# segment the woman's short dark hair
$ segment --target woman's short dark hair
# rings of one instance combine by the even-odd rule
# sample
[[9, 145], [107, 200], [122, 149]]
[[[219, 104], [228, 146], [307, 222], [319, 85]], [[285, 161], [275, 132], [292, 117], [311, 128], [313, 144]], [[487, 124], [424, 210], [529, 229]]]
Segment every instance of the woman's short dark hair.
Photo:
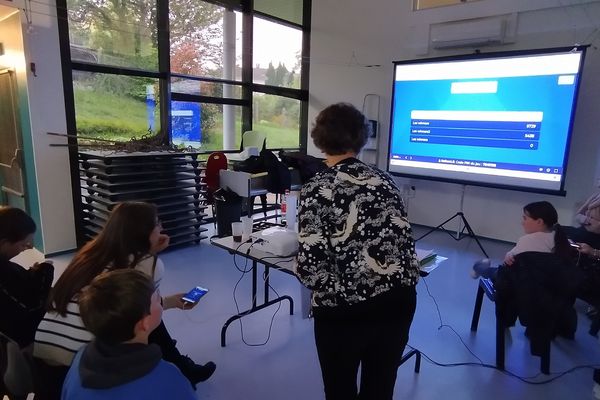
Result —
[[359, 153], [366, 143], [371, 133], [371, 125], [367, 118], [358, 110], [353, 105], [346, 103], [338, 103], [329, 106], [320, 112], [316, 119], [315, 124], [311, 132], [311, 136], [314, 142], [315, 146], [328, 155], [338, 155], [350, 152]]
[[151, 300], [156, 288], [152, 279], [143, 272], [132, 269], [121, 269], [103, 273], [95, 278], [91, 283], [82, 290], [78, 300], [82, 320], [87, 329], [98, 339], [109, 344], [117, 344], [133, 339], [135, 325], [143, 318], [151, 313]]
[[24, 239], [29, 235], [36, 231], [36, 224], [30, 216], [21, 209], [13, 207], [0, 207], [0, 241], [5, 240], [13, 243], [18, 242]]

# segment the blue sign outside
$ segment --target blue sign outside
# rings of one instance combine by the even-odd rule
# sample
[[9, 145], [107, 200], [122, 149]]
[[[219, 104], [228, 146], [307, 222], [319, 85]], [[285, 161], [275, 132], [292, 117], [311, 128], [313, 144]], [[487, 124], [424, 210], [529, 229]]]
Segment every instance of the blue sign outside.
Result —
[[146, 85], [146, 108], [148, 127], [148, 131], [154, 132], [155, 128], [155, 117], [154, 113], [155, 113], [156, 102], [154, 92], [154, 87], [151, 85]]
[[201, 126], [201, 107], [199, 103], [190, 102], [172, 101], [171, 104], [172, 140], [176, 144], [191, 142], [200, 142], [202, 137]]

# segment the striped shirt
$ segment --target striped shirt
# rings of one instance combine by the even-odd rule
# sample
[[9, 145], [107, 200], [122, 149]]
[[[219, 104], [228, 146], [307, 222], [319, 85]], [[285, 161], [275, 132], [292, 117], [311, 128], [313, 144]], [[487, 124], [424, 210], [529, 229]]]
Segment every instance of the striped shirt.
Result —
[[[69, 366], [78, 350], [88, 343], [93, 339], [93, 335], [86, 329], [81, 318], [78, 304], [75, 298], [68, 303], [66, 316], [62, 316], [55, 312], [47, 312], [37, 329], [35, 337], [34, 352], [34, 356], [43, 360], [52, 365], [60, 365]], [[164, 274], [164, 264], [158, 257], [154, 268], [153, 267], [154, 261], [154, 256], [148, 256], [140, 261], [134, 268], [150, 275], [154, 269], [154, 281], [158, 287]]]

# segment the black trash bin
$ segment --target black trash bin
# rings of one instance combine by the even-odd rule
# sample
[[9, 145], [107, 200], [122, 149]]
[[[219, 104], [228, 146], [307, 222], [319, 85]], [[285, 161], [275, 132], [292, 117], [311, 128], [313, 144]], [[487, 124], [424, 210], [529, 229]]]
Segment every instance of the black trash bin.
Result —
[[216, 209], [217, 235], [219, 237], [232, 236], [232, 230], [231, 226], [232, 222], [240, 221], [242, 212], [242, 197], [231, 191], [223, 189], [220, 189], [214, 192], [214, 198]]

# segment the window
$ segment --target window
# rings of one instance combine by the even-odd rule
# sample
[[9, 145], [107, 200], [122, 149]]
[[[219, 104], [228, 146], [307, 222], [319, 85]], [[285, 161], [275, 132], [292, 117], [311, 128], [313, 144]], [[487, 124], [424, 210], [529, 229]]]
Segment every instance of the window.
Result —
[[253, 129], [265, 131], [268, 148], [297, 148], [306, 144], [308, 104], [308, 69], [302, 67], [307, 65], [309, 32], [302, 21], [309, 21], [311, 0], [194, 0], [123, 0], [119, 2], [107, 2], [95, 0], [57, 0], [60, 36], [63, 46], [70, 48], [71, 60], [63, 60], [63, 67], [72, 69], [73, 87], [65, 87], [66, 92], [72, 90], [73, 105], [68, 125], [70, 132], [76, 131], [79, 136], [119, 141], [160, 134], [159, 138], [179, 146], [191, 146], [202, 151], [239, 149], [242, 132]]
[[278, 96], [257, 93], [253, 98], [253, 129], [266, 133], [268, 147], [273, 148], [296, 148], [300, 147], [299, 139], [300, 107], [301, 103], [299, 100]]
[[74, 71], [73, 76], [73, 87], [78, 135], [103, 139], [122, 141], [154, 135], [160, 131], [160, 116], [156, 105], [160, 95], [158, 87], [158, 79], [120, 75]]
[[137, 68], [158, 71], [158, 64], [156, 17], [156, 2], [151, 0], [139, 0], [107, 1], [102, 2], [87, 0], [67, 0], [68, 12], [69, 34], [72, 60], [92, 63]]
[[253, 62], [254, 66], [253, 77], [253, 82], [267, 85], [300, 88], [301, 61], [302, 47], [302, 30], [283, 25], [260, 18], [254, 18], [254, 29]]
[[[186, 75], [241, 80], [241, 28], [241, 12], [227, 11], [222, 7], [202, 1], [171, 0], [169, 3], [170, 9], [170, 58], [171, 72]], [[226, 37], [225, 32], [230, 30], [231, 30]], [[240, 58], [235, 57], [239, 52]], [[233, 76], [236, 70], [237, 75]]]

